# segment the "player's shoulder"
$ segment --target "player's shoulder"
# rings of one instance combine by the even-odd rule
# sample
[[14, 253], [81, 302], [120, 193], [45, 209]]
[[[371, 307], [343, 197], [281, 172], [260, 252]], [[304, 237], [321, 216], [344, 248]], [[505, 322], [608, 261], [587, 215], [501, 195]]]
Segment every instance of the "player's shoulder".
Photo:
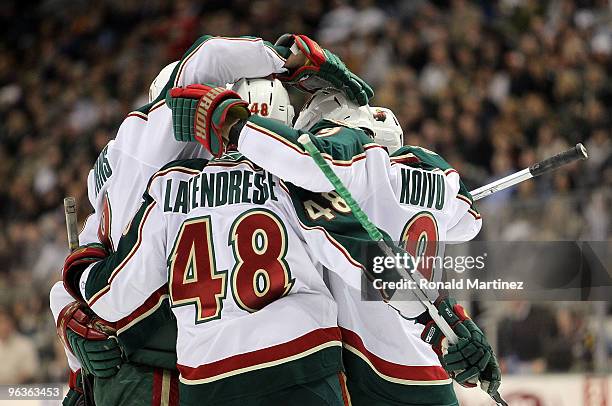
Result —
[[309, 132], [315, 136], [310, 138], [323, 154], [331, 155], [334, 160], [345, 161], [351, 161], [370, 150], [378, 150], [383, 151], [382, 147], [374, 142], [374, 140], [364, 132], [361, 128], [355, 127], [341, 121], [324, 119], [319, 122], [310, 128]]
[[441, 170], [457, 185], [458, 189], [456, 197], [461, 200], [465, 201], [476, 214], [478, 210], [475, 208], [473, 198], [468, 189], [459, 176], [458, 172], [442, 157], [438, 154], [428, 149], [418, 146], [404, 146], [393, 153], [390, 158], [392, 163], [405, 165], [430, 171], [435, 170]]
[[[147, 122], [150, 114], [165, 105], [165, 99], [163, 98], [160, 99], [161, 95], [158, 98], [131, 112], [127, 115], [126, 119], [135, 118], [133, 119], [138, 119], [144, 122]], [[165, 94], [164, 92], [161, 93]]]
[[164, 192], [168, 183], [188, 181], [188, 179], [197, 175], [206, 167], [208, 160], [199, 158], [175, 160], [168, 163], [162, 167], [149, 178], [143, 197], [147, 201], [162, 201], [164, 197]]
[[199, 172], [203, 170], [209, 162], [207, 159], [199, 158], [192, 158], [190, 159], [184, 159], [174, 160], [168, 163], [159, 169], [155, 174], [165, 174], [175, 172]]
[[427, 170], [433, 170], [438, 169], [447, 172], [454, 171], [451, 165], [443, 158], [438, 154], [428, 149], [418, 146], [411, 146], [407, 145], [402, 147], [393, 153], [390, 157], [392, 162], [402, 164]]
[[147, 193], [151, 194], [158, 188], [160, 184], [164, 183], [163, 180], [169, 178], [187, 178], [198, 174], [205, 168], [208, 163], [208, 160], [200, 158], [195, 158], [191, 159], [184, 159], [171, 161], [162, 167], [150, 177], [147, 187]]
[[351, 125], [343, 121], [328, 119], [323, 119], [312, 126], [308, 131], [319, 138], [334, 136], [335, 141], [345, 140], [349, 142], [357, 140], [364, 144], [373, 144], [373, 139], [366, 134], [363, 129]]

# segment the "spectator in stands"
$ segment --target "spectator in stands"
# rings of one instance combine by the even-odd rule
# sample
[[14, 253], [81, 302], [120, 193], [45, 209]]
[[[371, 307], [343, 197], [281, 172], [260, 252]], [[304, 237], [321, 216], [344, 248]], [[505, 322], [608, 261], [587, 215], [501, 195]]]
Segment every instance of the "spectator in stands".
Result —
[[32, 382], [36, 376], [40, 369], [38, 360], [37, 349], [31, 339], [17, 332], [11, 315], [6, 308], [0, 308], [0, 358], [1, 362], [0, 371], [0, 382], [3, 384], [22, 384]]

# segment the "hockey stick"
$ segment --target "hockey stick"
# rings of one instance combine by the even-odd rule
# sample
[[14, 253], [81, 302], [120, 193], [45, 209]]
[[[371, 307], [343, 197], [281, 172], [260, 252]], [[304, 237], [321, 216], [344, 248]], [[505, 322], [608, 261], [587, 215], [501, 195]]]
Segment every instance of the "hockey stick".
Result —
[[[330, 182], [336, 191], [349, 207], [356, 218], [367, 232], [371, 239], [375, 241], [386, 256], [392, 257], [395, 255], [392, 249], [384, 239], [382, 234], [372, 222], [354, 199], [349, 191], [322, 156], [320, 152], [312, 142], [308, 134], [303, 134], [298, 138], [298, 142], [302, 145], [320, 169]], [[446, 320], [439, 314], [437, 309], [432, 303], [437, 297], [433, 297], [432, 291], [427, 291], [421, 288], [419, 282], [423, 278], [418, 271], [410, 272], [396, 264], [396, 270], [403, 278], [411, 280], [415, 282], [415, 288], [412, 292], [427, 311], [432, 319], [444, 334], [450, 344], [456, 344], [459, 339]], [[491, 396], [498, 405], [507, 406], [507, 404], [501, 397], [498, 391], [491, 395]], [[411, 256], [406, 253], [411, 262], [411, 269], [415, 269]], [[401, 304], [396, 303], [395, 305], [401, 312]], [[393, 247], [399, 248], [401, 252], [405, 253], [405, 251], [399, 247]]]
[[[74, 197], [70, 196], [64, 198], [64, 211], [67, 229], [68, 245], [71, 252], [72, 252], [79, 248], [79, 237], [77, 221], [76, 205], [76, 201]], [[88, 374], [86, 374], [82, 369], [82, 374], [83, 396], [84, 406], [89, 406], [90, 403], [89, 394], [93, 393], [93, 390], [90, 390], [89, 385], [90, 383]]]
[[64, 198], [64, 209], [66, 222], [68, 241], [69, 248], [71, 252], [75, 250], [79, 247], [79, 243], [77, 221], [76, 207], [76, 203], [75, 198], [71, 196]]
[[579, 142], [575, 147], [534, 164], [520, 171], [502, 178], [483, 186], [473, 190], [470, 193], [475, 201], [529, 179], [555, 170], [562, 166], [577, 160], [584, 160], [588, 159], [588, 154], [586, 148]]

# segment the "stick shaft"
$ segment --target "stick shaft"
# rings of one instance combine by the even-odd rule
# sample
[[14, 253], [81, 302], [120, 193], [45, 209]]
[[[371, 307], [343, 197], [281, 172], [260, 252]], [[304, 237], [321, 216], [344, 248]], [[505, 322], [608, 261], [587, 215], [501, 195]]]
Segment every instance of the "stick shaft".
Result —
[[74, 197], [66, 197], [64, 200], [64, 209], [67, 229], [68, 243], [70, 251], [73, 251], [79, 247], [78, 229], [77, 222], [76, 206], [76, 202]]
[[489, 195], [510, 187], [533, 177], [528, 168], [527, 168], [520, 171], [502, 178], [478, 188], [471, 191], [470, 193], [474, 201], [479, 200]]
[[576, 160], [583, 160], [588, 159], [588, 154], [585, 147], [580, 143], [574, 147], [566, 151], [557, 154], [552, 157], [548, 158], [520, 171], [473, 190], [470, 192], [474, 201], [478, 200], [492, 194], [515, 185], [526, 180], [557, 169]]

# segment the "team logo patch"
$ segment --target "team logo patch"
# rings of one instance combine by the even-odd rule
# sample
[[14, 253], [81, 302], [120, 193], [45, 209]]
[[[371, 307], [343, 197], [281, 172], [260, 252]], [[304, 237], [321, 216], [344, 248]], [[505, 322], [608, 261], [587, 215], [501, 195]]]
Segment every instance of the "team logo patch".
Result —
[[378, 109], [374, 112], [373, 117], [376, 121], [384, 122], [386, 120], [387, 116], [385, 111], [379, 110]]

